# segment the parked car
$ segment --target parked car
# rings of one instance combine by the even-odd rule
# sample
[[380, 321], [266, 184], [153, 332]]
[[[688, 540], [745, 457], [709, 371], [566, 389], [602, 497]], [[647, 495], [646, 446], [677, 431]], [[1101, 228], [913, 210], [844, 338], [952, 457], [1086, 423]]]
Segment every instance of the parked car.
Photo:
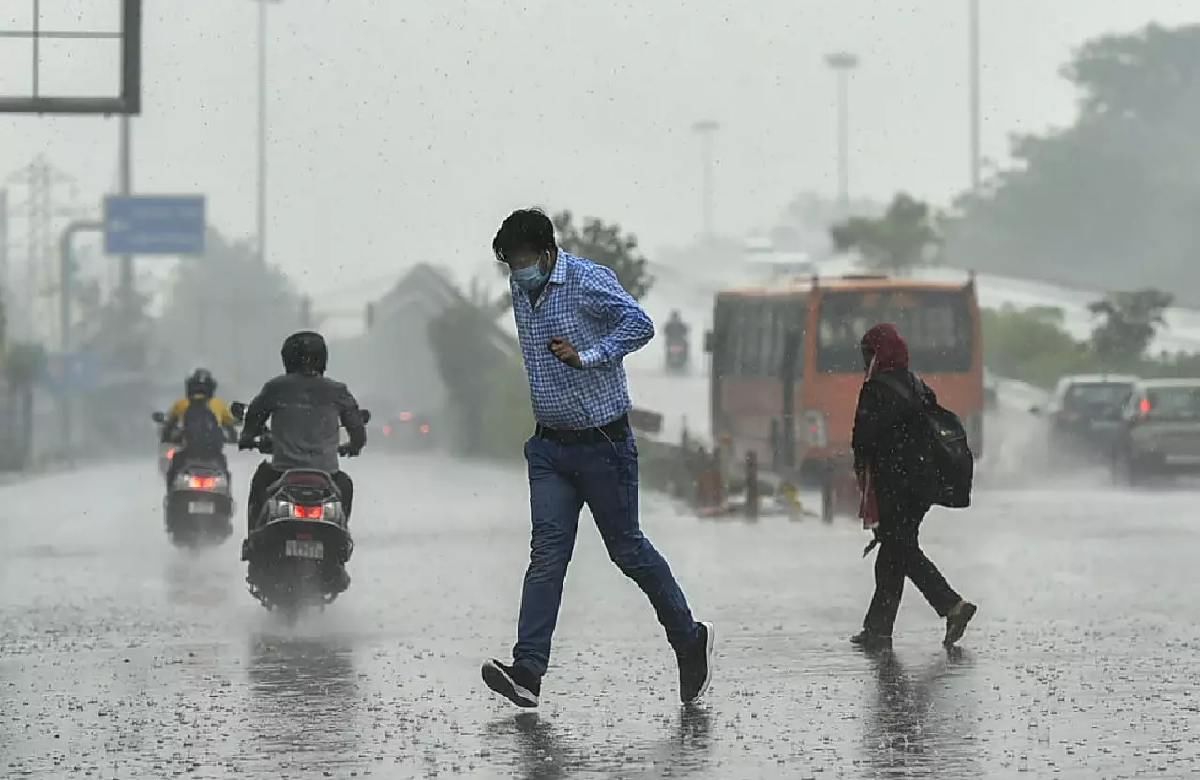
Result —
[[1061, 378], [1046, 409], [1034, 406], [1030, 411], [1046, 418], [1049, 424], [1050, 447], [1058, 451], [1072, 451], [1090, 454], [1111, 452], [1114, 440], [1121, 427], [1121, 411], [1129, 397], [1138, 378], [1125, 375], [1074, 375]]
[[1144, 380], [1137, 382], [1121, 414], [1119, 433], [1113, 451], [1113, 467], [1115, 476], [1128, 484], [1136, 484], [1151, 476], [1191, 473], [1200, 474], [1200, 378]]

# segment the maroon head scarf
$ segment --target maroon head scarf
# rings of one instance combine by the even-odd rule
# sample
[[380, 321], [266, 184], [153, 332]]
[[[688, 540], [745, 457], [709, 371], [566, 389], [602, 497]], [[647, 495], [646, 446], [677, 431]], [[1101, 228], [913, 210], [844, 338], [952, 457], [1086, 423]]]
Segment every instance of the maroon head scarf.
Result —
[[870, 351], [874, 356], [873, 364], [874, 370], [881, 372], [909, 368], [909, 354], [907, 345], [894, 325], [889, 323], [883, 323], [873, 326], [863, 337], [861, 343], [863, 348]]

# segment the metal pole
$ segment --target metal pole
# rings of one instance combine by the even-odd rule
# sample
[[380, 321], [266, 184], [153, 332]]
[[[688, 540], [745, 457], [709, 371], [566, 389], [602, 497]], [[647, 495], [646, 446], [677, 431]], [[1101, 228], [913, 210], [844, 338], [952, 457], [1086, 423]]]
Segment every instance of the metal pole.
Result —
[[714, 152], [713, 141], [713, 135], [719, 127], [718, 122], [711, 120], [704, 120], [693, 124], [693, 131], [700, 135], [701, 148], [702, 178], [701, 182], [702, 192], [702, 228], [704, 238], [710, 240], [715, 236]]
[[978, 192], [980, 186], [981, 170], [980, 129], [981, 122], [980, 111], [980, 75], [979, 0], [969, 0], [969, 66], [970, 102], [970, 168], [972, 192]]
[[[122, 195], [128, 196], [132, 190], [131, 131], [131, 123], [128, 115], [121, 115], [120, 120], [120, 190]], [[122, 310], [128, 315], [131, 311], [134, 298], [134, 285], [133, 262], [132, 256], [126, 255], [120, 258], [119, 293]]]
[[702, 163], [703, 167], [702, 176], [702, 218], [703, 230], [705, 237], [711, 238], [713, 231], [713, 198], [712, 143], [710, 134], [705, 134], [702, 138]]
[[848, 208], [849, 200], [848, 136], [848, 79], [847, 70], [839, 69], [836, 74], [837, 82], [837, 90], [838, 178], [838, 199], [843, 212]]
[[788, 329], [784, 339], [784, 351], [781, 368], [782, 372], [781, 448], [782, 465], [790, 477], [796, 466], [795, 417], [795, 384], [797, 363], [800, 357], [800, 333], [794, 329]]
[[4, 307], [2, 312], [3, 320], [0, 324], [0, 351], [8, 342], [8, 333], [11, 322], [11, 309], [8, 305], [12, 299], [9, 271], [8, 252], [8, 221], [7, 190], [0, 187], [0, 304]]
[[103, 231], [105, 223], [96, 221], [76, 221], [71, 223], [63, 230], [60, 240], [59, 260], [60, 264], [60, 301], [59, 314], [61, 350], [65, 357], [70, 351], [72, 346], [70, 327], [72, 314], [73, 269], [72, 256], [72, 240], [77, 233], [87, 231]]
[[858, 64], [857, 56], [846, 51], [827, 55], [826, 63], [835, 71], [837, 96], [837, 139], [838, 161], [838, 198], [841, 211], [844, 215], [849, 209], [849, 129], [848, 86], [849, 74]]
[[260, 263], [266, 264], [266, 79], [266, 30], [267, 8], [266, 0], [259, 0], [258, 35], [258, 171], [257, 194], [257, 220], [258, 258]]
[[40, 35], [39, 36], [40, 22], [40, 4], [39, 0], [33, 0], [33, 27], [32, 50], [32, 97], [36, 99], [39, 95], [39, 87]]
[[68, 456], [72, 453], [73, 429], [73, 396], [67, 371], [70, 367], [69, 356], [73, 346], [71, 336], [70, 327], [72, 316], [72, 303], [71, 296], [73, 288], [71, 251], [73, 238], [77, 233], [87, 231], [104, 231], [104, 222], [76, 221], [71, 223], [63, 230], [60, 240], [59, 258], [60, 266], [60, 345], [64, 369], [61, 415], [63, 429], [62, 444], [64, 451]]

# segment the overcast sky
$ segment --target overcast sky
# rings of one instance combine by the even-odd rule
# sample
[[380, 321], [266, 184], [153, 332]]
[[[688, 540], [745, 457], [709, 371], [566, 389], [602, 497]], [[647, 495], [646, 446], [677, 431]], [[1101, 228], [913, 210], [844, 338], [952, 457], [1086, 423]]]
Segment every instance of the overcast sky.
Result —
[[[700, 117], [718, 120], [717, 223], [722, 232], [739, 233], [767, 224], [796, 191], [835, 189], [834, 81], [822, 59], [831, 50], [850, 49], [863, 60], [851, 84], [852, 192], [884, 199], [900, 187], [943, 204], [968, 183], [966, 0], [571, 0], [436, 0], [284, 0], [269, 7], [269, 254], [312, 292], [377, 293], [372, 281], [420, 258], [488, 272], [489, 244], [499, 220], [512, 208], [536, 203], [620, 221], [652, 248], [689, 241], [699, 229], [700, 152], [689, 126]], [[143, 114], [135, 120], [135, 183], [141, 192], [206, 192], [211, 223], [230, 235], [254, 232], [256, 13], [254, 0], [146, 0]], [[1010, 135], [1066, 124], [1073, 116], [1076, 98], [1057, 72], [1080, 42], [1101, 33], [1133, 30], [1154, 21], [1174, 26], [1200, 19], [1196, 0], [982, 0], [984, 154], [1003, 162]], [[0, 118], [0, 176], [42, 152], [79, 179], [81, 201], [94, 204], [116, 181], [117, 122], [95, 118]], [[107, 89], [116, 59], [103, 43], [67, 47], [45, 45], [44, 88]], [[47, 27], [107, 22], [116, 0], [41, 0]], [[0, 94], [27, 90], [28, 51], [19, 41], [0, 39]], [[3, 0], [0, 25], [22, 23], [30, 0]]]

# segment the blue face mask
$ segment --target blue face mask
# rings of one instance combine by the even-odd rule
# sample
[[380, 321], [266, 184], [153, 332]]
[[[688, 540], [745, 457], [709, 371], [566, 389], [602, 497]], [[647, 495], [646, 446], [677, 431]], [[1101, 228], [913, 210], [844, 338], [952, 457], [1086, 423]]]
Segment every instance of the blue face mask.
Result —
[[549, 271], [543, 269], [540, 262], [527, 267], [511, 270], [511, 279], [522, 289], [527, 292], [531, 292], [539, 288], [546, 283], [549, 277]]

